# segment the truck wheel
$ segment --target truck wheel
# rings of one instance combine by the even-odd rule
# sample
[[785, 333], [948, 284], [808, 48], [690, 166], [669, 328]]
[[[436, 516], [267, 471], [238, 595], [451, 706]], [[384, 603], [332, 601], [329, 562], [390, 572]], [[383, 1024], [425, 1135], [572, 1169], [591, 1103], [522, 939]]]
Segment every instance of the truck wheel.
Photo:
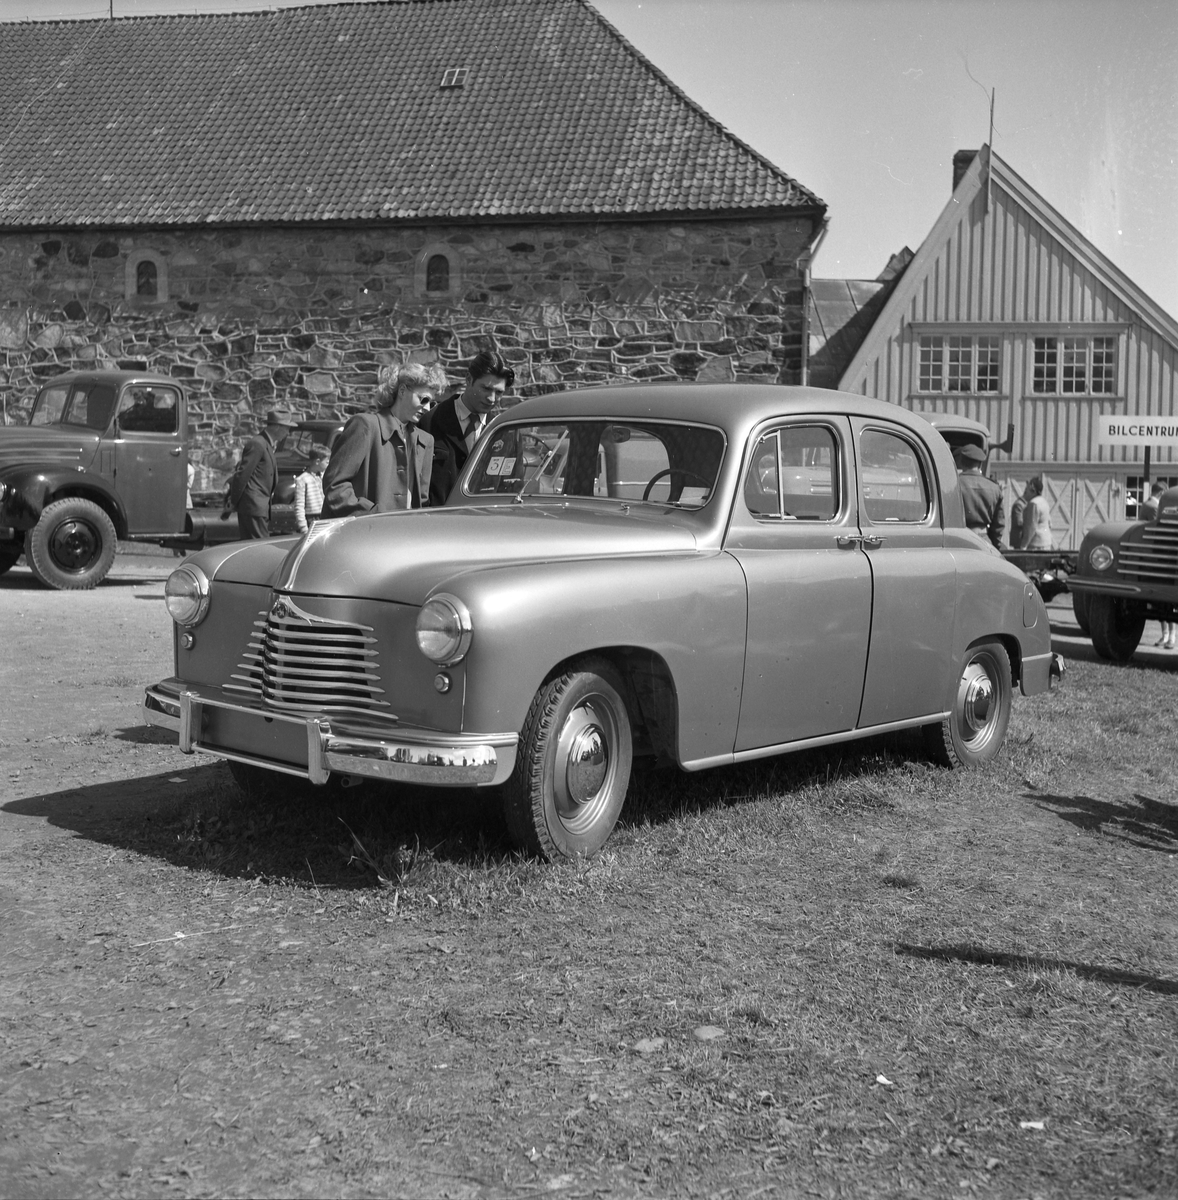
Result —
[[23, 543], [16, 541], [0, 545], [0, 575], [4, 574], [14, 566], [23, 552]]
[[1099, 656], [1107, 660], [1124, 663], [1130, 660], [1139, 643], [1144, 630], [1145, 616], [1134, 602], [1115, 597], [1095, 595], [1088, 598], [1087, 609], [1089, 631], [1094, 649]]
[[515, 769], [504, 789], [505, 816], [511, 837], [518, 847], [551, 860], [590, 855], [603, 845], [615, 826], [629, 784], [632, 756], [632, 734], [622, 681], [611, 664], [602, 659], [588, 659], [544, 684], [534, 698], [522, 730]]
[[116, 545], [116, 531], [108, 514], [94, 502], [71, 496], [48, 505], [34, 528], [27, 536], [26, 558], [33, 573], [45, 586], [62, 590], [79, 590], [93, 588], [106, 577], [114, 560]]
[[1091, 632], [1089, 620], [1089, 607], [1090, 597], [1087, 593], [1073, 592], [1072, 597], [1073, 610], [1076, 621], [1082, 633], [1086, 636], [1091, 636]]
[[967, 651], [958, 679], [950, 715], [939, 724], [924, 726], [926, 747], [931, 757], [948, 767], [976, 768], [992, 760], [1003, 746], [1009, 722], [1012, 702], [1012, 684], [1009, 657], [1001, 642], [983, 642]]

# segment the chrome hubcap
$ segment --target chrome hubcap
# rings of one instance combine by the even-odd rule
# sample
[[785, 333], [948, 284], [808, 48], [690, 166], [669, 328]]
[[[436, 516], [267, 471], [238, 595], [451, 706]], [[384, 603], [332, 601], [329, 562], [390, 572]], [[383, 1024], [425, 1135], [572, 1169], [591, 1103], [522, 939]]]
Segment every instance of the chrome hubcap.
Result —
[[993, 680], [982, 664], [976, 661], [967, 666], [960, 681], [958, 693], [958, 710], [961, 715], [962, 733], [966, 741], [972, 742], [978, 740], [987, 732], [995, 710], [995, 692]]
[[617, 719], [610, 704], [601, 695], [592, 695], [583, 699], [566, 717], [557, 740], [553, 777], [555, 806], [560, 820], [570, 832], [577, 833], [591, 826], [608, 804], [615, 773], [614, 749], [618, 739]]

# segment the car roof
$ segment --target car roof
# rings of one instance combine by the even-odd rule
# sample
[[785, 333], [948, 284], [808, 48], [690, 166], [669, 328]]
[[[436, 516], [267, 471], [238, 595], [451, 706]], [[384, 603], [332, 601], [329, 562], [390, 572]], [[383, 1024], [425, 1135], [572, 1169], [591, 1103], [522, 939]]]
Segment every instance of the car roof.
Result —
[[988, 446], [990, 436], [989, 427], [983, 423], [956, 413], [948, 412], [924, 412], [919, 414], [941, 432], [962, 432], [980, 435]]
[[526, 400], [504, 411], [509, 420], [560, 419], [568, 415], [679, 420], [717, 426], [739, 441], [758, 423], [780, 416], [816, 414], [846, 414], [901, 424], [927, 437], [929, 428], [921, 416], [897, 405], [857, 395], [821, 388], [777, 385], [670, 383], [663, 384], [614, 386], [555, 393]]
[[66, 372], [43, 381], [41, 387], [86, 381], [101, 382], [118, 385], [130, 382], [176, 386], [183, 386], [183, 381], [149, 371], [98, 368], [91, 370], [79, 370]]

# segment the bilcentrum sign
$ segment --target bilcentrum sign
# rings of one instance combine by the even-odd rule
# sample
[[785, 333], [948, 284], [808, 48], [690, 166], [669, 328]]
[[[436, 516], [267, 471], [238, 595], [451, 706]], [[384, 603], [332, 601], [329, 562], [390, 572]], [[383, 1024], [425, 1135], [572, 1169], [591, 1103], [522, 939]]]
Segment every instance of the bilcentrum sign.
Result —
[[1166, 446], [1178, 447], [1178, 417], [1164, 417], [1097, 414], [1096, 443], [1100, 445]]

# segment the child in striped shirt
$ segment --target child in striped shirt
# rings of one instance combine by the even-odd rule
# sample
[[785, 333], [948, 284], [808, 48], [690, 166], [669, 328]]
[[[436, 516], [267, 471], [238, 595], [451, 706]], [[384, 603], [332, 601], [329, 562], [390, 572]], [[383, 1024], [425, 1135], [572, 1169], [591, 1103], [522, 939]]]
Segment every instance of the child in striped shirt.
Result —
[[310, 450], [307, 469], [297, 476], [295, 482], [295, 517], [299, 532], [305, 533], [320, 515], [324, 497], [322, 477], [329, 461], [330, 453], [325, 447], [316, 446]]

